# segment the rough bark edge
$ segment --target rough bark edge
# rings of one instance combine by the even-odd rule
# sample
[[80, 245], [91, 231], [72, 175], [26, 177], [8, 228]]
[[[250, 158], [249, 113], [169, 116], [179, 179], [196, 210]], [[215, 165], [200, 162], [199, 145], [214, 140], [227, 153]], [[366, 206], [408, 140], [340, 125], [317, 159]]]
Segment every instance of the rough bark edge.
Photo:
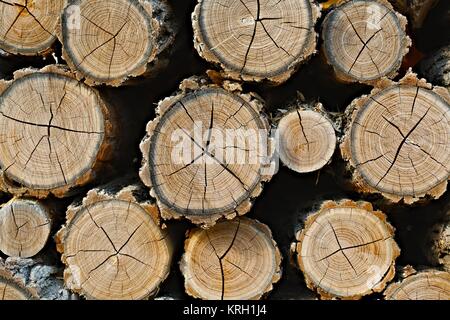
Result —
[[[50, 189], [35, 189], [21, 185], [7, 177], [1, 169], [0, 172], [0, 190], [5, 192], [24, 197], [28, 196], [35, 197], [39, 199], [47, 198], [48, 196], [53, 195], [58, 198], [62, 198], [70, 195], [76, 187], [85, 185], [95, 179], [97, 174], [113, 156], [116, 137], [116, 133], [114, 128], [115, 116], [111, 109], [106, 104], [96, 89], [90, 88], [96, 96], [100, 108], [104, 118], [104, 136], [103, 141], [97, 153], [97, 156], [90, 169], [80, 176], [76, 181], [71, 184]], [[8, 88], [13, 85], [14, 81], [29, 75], [37, 73], [52, 73], [68, 77], [76, 80], [73, 74], [64, 65], [48, 65], [41, 69], [28, 68], [15, 71], [13, 79], [9, 81], [4, 80], [0, 80], [0, 95]]]
[[[384, 290], [383, 295], [383, 300], [391, 300], [392, 296], [395, 292], [401, 288], [404, 283], [408, 283], [415, 280], [415, 279], [423, 276], [424, 275], [430, 275], [439, 277], [446, 278], [450, 281], [450, 273], [433, 269], [426, 269], [417, 273], [413, 268], [411, 271], [407, 272], [401, 280], [397, 282], [392, 283]], [[406, 266], [409, 267], [411, 266]]]
[[434, 84], [444, 86], [450, 90], [450, 45], [448, 45], [443, 47], [437, 51], [425, 60], [420, 64], [420, 69], [422, 73], [426, 76], [428, 80]]
[[[147, 200], [143, 200], [139, 195], [140, 189], [139, 185], [130, 185], [123, 188], [118, 191], [100, 187], [90, 190], [80, 203], [73, 203], [67, 208], [66, 215], [66, 222], [55, 235], [54, 239], [56, 243], [56, 249], [61, 255], [61, 262], [65, 265], [64, 274], [64, 283], [70, 290], [84, 297], [89, 300], [94, 300], [95, 298], [90, 296], [86, 291], [73, 280], [73, 275], [65, 253], [64, 242], [68, 232], [71, 223], [76, 216], [83, 208], [98, 202], [109, 200], [121, 200], [135, 203], [145, 210], [158, 227], [159, 226], [163, 235], [163, 240], [167, 235], [166, 226], [160, 222], [158, 207], [153, 203]], [[166, 267], [165, 273], [156, 287], [145, 295], [141, 297], [141, 300], [156, 296], [159, 291], [161, 285], [168, 276], [170, 272], [172, 262], [174, 246], [170, 241], [166, 241], [168, 256], [171, 257]]]
[[[176, 27], [172, 19], [172, 10], [170, 5], [167, 0], [137, 0], [137, 4], [142, 6], [144, 10], [148, 13], [152, 29], [149, 40], [152, 46], [152, 50], [145, 64], [141, 67], [136, 69], [132, 72], [120, 78], [105, 80], [98, 79], [87, 74], [78, 69], [76, 65], [69, 56], [64, 46], [62, 46], [62, 58], [67, 64], [74, 74], [77, 80], [82, 81], [89, 86], [96, 86], [105, 85], [114, 87], [118, 87], [130, 80], [139, 76], [145, 75], [153, 70], [157, 70], [158, 56], [168, 49], [175, 39]], [[62, 17], [67, 7], [81, 0], [70, 0], [58, 19], [58, 27], [56, 30], [56, 38], [63, 44], [64, 38], [62, 30]]]
[[140, 149], [143, 155], [142, 163], [139, 172], [140, 179], [150, 190], [150, 194], [156, 201], [161, 213], [161, 217], [166, 220], [173, 219], [180, 219], [185, 218], [189, 220], [193, 223], [208, 228], [213, 226], [217, 220], [223, 217], [230, 220], [237, 216], [241, 216], [249, 212], [253, 204], [252, 200], [259, 196], [262, 191], [262, 184], [269, 181], [273, 175], [260, 175], [260, 181], [247, 199], [243, 201], [233, 210], [206, 216], [192, 215], [187, 215], [184, 213], [179, 213], [162, 203], [158, 198], [153, 188], [149, 172], [149, 155], [151, 139], [155, 129], [161, 118], [169, 108], [186, 95], [195, 91], [211, 88], [223, 89], [230, 93], [238, 96], [248, 103], [260, 116], [260, 118], [268, 132], [268, 154], [273, 155], [275, 143], [273, 139], [269, 137], [270, 129], [269, 123], [267, 118], [263, 111], [263, 104], [262, 100], [257, 94], [253, 93], [242, 94], [240, 84], [225, 81], [221, 86], [212, 83], [206, 78], [193, 76], [182, 81], [179, 87], [179, 91], [173, 95], [160, 101], [156, 109], [156, 118], [148, 123], [146, 129], [146, 135], [140, 144]]
[[191, 16], [193, 31], [194, 29], [194, 47], [200, 56], [207, 61], [219, 67], [224, 71], [221, 72], [223, 77], [238, 81], [259, 82], [266, 80], [276, 85], [279, 85], [288, 80], [298, 69], [302, 64], [306, 63], [311, 56], [317, 53], [316, 47], [317, 43], [318, 35], [314, 28], [321, 15], [321, 7], [312, 0], [308, 0], [311, 6], [312, 20], [312, 26], [308, 41], [303, 51], [299, 57], [288, 66], [286, 71], [273, 76], [266, 77], [246, 74], [242, 74], [238, 71], [230, 69], [223, 65], [217, 57], [207, 48], [201, 35], [198, 17], [199, 17], [201, 1], [204, 0], [197, 0], [198, 2]]
[[[265, 297], [273, 290], [273, 286], [281, 279], [282, 273], [282, 265], [281, 267], [282, 257], [280, 251], [277, 244], [273, 238], [272, 232], [268, 226], [255, 219], [251, 219], [247, 217], [238, 218], [257, 226], [260, 231], [263, 232], [266, 237], [271, 240], [275, 253], [275, 258], [276, 268], [275, 272], [272, 277], [271, 283], [260, 293], [248, 299], [249, 300], [259, 300]], [[195, 228], [187, 231], [186, 234], [186, 238], [184, 244], [184, 252], [179, 263], [180, 271], [182, 272], [184, 279], [184, 285], [186, 293], [190, 296], [196, 298], [203, 299], [189, 283], [186, 278], [186, 272], [188, 264], [186, 260], [186, 251], [189, 246], [192, 236], [199, 232], [202, 232], [203, 230], [199, 228]]]
[[0, 278], [2, 278], [6, 282], [10, 283], [18, 290], [28, 299], [26, 300], [38, 300], [39, 298], [38, 294], [36, 289], [29, 287], [26, 286], [23, 280], [18, 277], [13, 276], [13, 274], [9, 271], [6, 268], [3, 261], [2, 261], [0, 257]]
[[[337, 202], [330, 200], [323, 202], [320, 208], [311, 214], [306, 218], [304, 227], [295, 234], [296, 241], [291, 244], [291, 251], [294, 256], [297, 263], [304, 276], [305, 282], [308, 288], [317, 293], [321, 299], [328, 300], [334, 299], [351, 300], [358, 300], [367, 295], [377, 292], [382, 292], [386, 285], [395, 277], [395, 261], [400, 254], [400, 249], [394, 239], [395, 228], [387, 221], [387, 216], [382, 212], [374, 209], [371, 203], [364, 201], [355, 201], [344, 199]], [[362, 209], [375, 216], [381, 220], [386, 229], [390, 234], [393, 254], [393, 258], [390, 266], [384, 275], [374, 287], [360, 294], [346, 297], [338, 296], [330, 293], [315, 285], [311, 278], [307, 274], [305, 271], [303, 262], [299, 254], [301, 251], [301, 246], [306, 234], [307, 230], [324, 211], [334, 208], [346, 208], [344, 207]]]
[[440, 266], [449, 273], [450, 271], [450, 215], [450, 205], [447, 210], [442, 222], [438, 223], [431, 227], [427, 241], [423, 249], [423, 251], [427, 257], [429, 263], [435, 266]]
[[374, 95], [385, 89], [398, 85], [407, 85], [416, 86], [430, 90], [441, 97], [446, 102], [450, 105], [450, 93], [446, 88], [434, 86], [428, 83], [426, 79], [419, 79], [417, 75], [410, 68], [404, 77], [397, 82], [392, 81], [388, 79], [383, 78], [376, 82], [374, 87], [368, 95], [364, 95], [352, 101], [345, 111], [346, 124], [344, 135], [341, 140], [340, 149], [342, 157], [347, 163], [347, 169], [352, 175], [352, 182], [356, 190], [361, 193], [366, 194], [373, 193], [381, 195], [390, 202], [397, 203], [402, 200], [407, 204], [412, 204], [427, 197], [434, 199], [438, 199], [446, 192], [447, 184], [446, 180], [427, 191], [411, 196], [401, 196], [379, 191], [368, 184], [358, 172], [351, 156], [350, 140], [351, 126], [356, 117], [358, 110]]
[[[381, 4], [387, 7], [391, 11], [395, 14], [399, 22], [400, 28], [404, 35], [404, 38], [402, 39], [401, 48], [399, 59], [396, 64], [394, 64], [391, 70], [387, 74], [380, 78], [369, 80], [360, 80], [353, 77], [340, 70], [331, 63], [329, 58], [323, 46], [322, 51], [325, 57], [326, 63], [332, 67], [336, 76], [337, 80], [346, 83], [357, 83], [366, 84], [374, 86], [381, 79], [386, 78], [391, 79], [397, 76], [403, 60], [409, 51], [412, 44], [411, 38], [407, 35], [406, 30], [407, 24], [408, 22], [406, 17], [395, 11], [392, 5], [386, 0], [371, 0]], [[339, 0], [330, 10], [332, 11], [339, 8], [340, 6], [352, 1], [354, 0]], [[329, 12], [325, 18], [322, 24], [324, 26], [327, 22], [332, 12]], [[321, 34], [322, 39], [325, 39], [324, 30], [322, 27]]]

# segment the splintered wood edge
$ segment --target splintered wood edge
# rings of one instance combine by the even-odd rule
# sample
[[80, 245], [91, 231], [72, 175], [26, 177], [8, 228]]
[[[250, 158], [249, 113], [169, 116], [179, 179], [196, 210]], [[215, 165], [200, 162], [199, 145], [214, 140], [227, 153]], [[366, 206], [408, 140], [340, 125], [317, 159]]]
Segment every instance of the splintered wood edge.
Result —
[[317, 53], [316, 47], [317, 43], [318, 35], [314, 28], [318, 19], [321, 17], [321, 6], [312, 1], [308, 0], [311, 6], [311, 20], [313, 28], [313, 31], [309, 37], [309, 41], [305, 45], [303, 53], [294, 61], [289, 65], [287, 71], [271, 77], [262, 77], [243, 74], [239, 72], [231, 70], [221, 63], [217, 57], [213, 54], [209, 48], [207, 48], [201, 35], [198, 17], [199, 17], [201, 1], [205, 0], [197, 0], [198, 2], [191, 16], [193, 31], [194, 29], [194, 46], [199, 55], [207, 61], [220, 66], [222, 70], [223, 77], [239, 81], [260, 82], [266, 80], [277, 85], [286, 81], [290, 78], [292, 74], [296, 72], [301, 65], [307, 62], [307, 61], [313, 54]]
[[[264, 297], [273, 290], [273, 285], [277, 283], [281, 279], [282, 273], [282, 256], [279, 249], [277, 244], [273, 238], [272, 233], [270, 229], [267, 225], [262, 223], [255, 219], [251, 219], [247, 217], [241, 217], [240, 219], [244, 220], [253, 224], [257, 225], [259, 230], [263, 232], [268, 239], [270, 239], [272, 244], [275, 251], [275, 256], [276, 270], [272, 277], [271, 283], [260, 293], [248, 299], [249, 300], [259, 300]], [[184, 244], [184, 252], [179, 263], [180, 270], [185, 276], [187, 267], [186, 255], [186, 251], [190, 244], [191, 239], [195, 234], [203, 231], [203, 229], [197, 227], [189, 230], [186, 232], [186, 236]], [[190, 296], [196, 298], [201, 299], [202, 297], [198, 295], [198, 294], [194, 288], [192, 288], [188, 280], [184, 276], [184, 284], [186, 293]]]
[[[64, 274], [63, 276], [65, 285], [72, 291], [85, 297], [90, 299], [90, 295], [84, 291], [82, 287], [72, 286], [72, 273], [67, 260], [64, 245], [64, 240], [68, 231], [67, 229], [69, 225], [81, 209], [95, 203], [107, 200], [121, 200], [134, 203], [138, 205], [145, 210], [157, 226], [161, 227], [161, 231], [165, 238], [167, 235], [166, 225], [161, 223], [158, 207], [149, 201], [139, 201], [136, 197], [134, 193], [140, 189], [137, 185], [130, 185], [123, 188], [116, 193], [111, 193], [106, 189], [102, 189], [101, 187], [90, 190], [80, 203], [69, 205], [66, 212], [66, 222], [55, 235], [54, 238], [56, 245], [56, 249], [61, 255], [61, 261], [65, 266]], [[169, 275], [171, 267], [171, 263], [169, 263], [164, 275], [161, 278], [159, 284], [154, 291], [148, 293], [143, 299], [155, 296], [158, 292], [160, 286]], [[172, 256], [174, 249], [173, 243], [170, 241], [166, 241], [169, 256]]]
[[[149, 16], [151, 23], [152, 31], [150, 40], [153, 47], [152, 51], [145, 65], [131, 73], [120, 78], [108, 80], [99, 80], [84, 73], [77, 69], [77, 67], [67, 53], [66, 49], [62, 45], [62, 57], [69, 67], [74, 73], [74, 78], [80, 81], [84, 80], [84, 83], [90, 86], [106, 85], [114, 87], [118, 87], [131, 78], [140, 76], [146, 73], [149, 63], [156, 62], [158, 54], [165, 50], [174, 40], [176, 36], [171, 35], [169, 40], [160, 49], [158, 46], [157, 39], [161, 32], [162, 27], [158, 21], [153, 15], [153, 8], [151, 2], [147, 0], [138, 0], [138, 3], [142, 6]], [[56, 37], [62, 44], [63, 42], [62, 21], [60, 16], [58, 19], [58, 26], [56, 29]], [[171, 9], [166, 0], [159, 0], [166, 8]], [[171, 27], [167, 30], [174, 32], [174, 28]], [[62, 10], [64, 12], [67, 7]]]
[[[104, 163], [110, 161], [113, 155], [113, 147], [116, 133], [114, 127], [115, 116], [95, 88], [89, 88], [95, 94], [104, 118], [104, 136], [103, 141], [97, 153], [97, 157], [93, 163], [91, 168], [71, 184], [51, 189], [34, 189], [23, 186], [18, 186], [7, 177], [1, 169], [0, 172], [0, 190], [19, 196], [31, 196], [40, 199], [46, 198], [51, 194], [58, 198], [66, 197], [70, 193], [73, 188], [84, 185], [91, 181], [95, 178], [96, 174], [104, 165]], [[43, 73], [53, 73], [77, 80], [73, 73], [63, 65], [48, 65], [41, 69], [27, 68], [18, 70], [14, 72], [12, 80], [0, 80], [0, 95], [8, 88], [13, 85], [16, 80], [32, 74]]]
[[[401, 66], [403, 58], [407, 55], [412, 44], [411, 38], [407, 35], [406, 30], [407, 25], [408, 21], [406, 17], [395, 10], [390, 2], [386, 0], [371, 0], [377, 2], [387, 7], [390, 11], [394, 13], [398, 19], [400, 24], [399, 26], [404, 34], [404, 38], [401, 45], [401, 50], [400, 55], [401, 59], [393, 66], [391, 71], [380, 79], [370, 80], [365, 81], [356, 79], [352, 77], [341, 71], [328, 61], [330, 61], [325, 53], [325, 50], [322, 49], [324, 53], [327, 62], [333, 69], [338, 80], [347, 83], [359, 83], [371, 85], [376, 86], [378, 81], [385, 79], [391, 79], [398, 75], [398, 71]], [[354, 0], [340, 0], [329, 9], [333, 10], [336, 9], [340, 6]], [[326, 19], [330, 15], [327, 15]]]
[[[188, 94], [193, 91], [211, 88], [221, 88], [240, 97], [252, 107], [260, 116], [260, 117], [269, 134], [270, 128], [267, 117], [263, 114], [263, 103], [260, 97], [253, 93], [244, 94], [239, 91], [240, 86], [234, 86], [229, 83], [224, 83], [223, 87], [209, 83], [204, 78], [195, 77], [195, 76], [182, 81], [179, 87], [180, 91], [174, 95], [166, 98], [159, 102], [156, 110], [156, 118], [148, 122], [146, 129], [146, 135], [140, 144], [140, 149], [143, 156], [139, 175], [141, 180], [150, 190], [150, 195], [155, 198], [161, 213], [162, 219], [167, 220], [173, 219], [177, 220], [185, 218], [198, 225], [208, 228], [213, 226], [221, 217], [230, 220], [237, 216], [241, 216], [249, 212], [253, 204], [252, 200], [260, 195], [262, 191], [262, 184], [271, 180], [272, 175], [261, 175], [260, 181], [255, 188], [248, 199], [244, 200], [233, 210], [229, 212], [219, 213], [204, 217], [200, 216], [187, 215], [179, 213], [165, 205], [158, 199], [151, 182], [149, 170], [149, 155], [151, 138], [157, 125], [162, 117], [173, 104]], [[268, 148], [271, 155], [275, 152], [275, 142], [269, 138], [268, 143]], [[227, 87], [238, 89], [237, 91], [230, 91]]]
[[350, 141], [350, 136], [352, 124], [355, 119], [359, 109], [365, 105], [371, 97], [383, 90], [396, 85], [410, 85], [431, 90], [445, 100], [450, 105], [450, 92], [445, 88], [431, 85], [424, 77], [419, 79], [417, 74], [413, 72], [410, 67], [405, 76], [397, 82], [384, 78], [378, 80], [374, 85], [374, 87], [368, 95], [364, 95], [353, 100], [346, 110], [344, 116], [346, 120], [344, 135], [341, 139], [340, 149], [342, 157], [347, 163], [347, 169], [351, 172], [353, 185], [358, 192], [365, 194], [373, 193], [380, 194], [392, 203], [397, 203], [402, 200], [407, 204], [412, 204], [428, 196], [434, 199], [440, 198], [447, 190], [448, 179], [437, 185], [428, 191], [417, 194], [414, 196], [400, 196], [379, 191], [368, 184], [356, 170], [356, 166], [351, 156]]
[[38, 300], [39, 298], [38, 292], [35, 288], [31, 287], [25, 285], [24, 280], [18, 277], [13, 276], [10, 271], [7, 270], [4, 266], [2, 262], [0, 260], [0, 278], [14, 286], [16, 290], [18, 290], [22, 295], [28, 299], [26, 300]]
[[393, 255], [391, 265], [376, 286], [359, 295], [357, 295], [346, 297], [338, 297], [316, 286], [306, 273], [304, 267], [303, 262], [299, 255], [301, 245], [306, 235], [307, 230], [324, 211], [334, 208], [343, 208], [341, 207], [358, 208], [364, 210], [374, 215], [380, 219], [392, 238], [394, 237], [395, 228], [387, 221], [387, 216], [382, 212], [374, 209], [371, 203], [364, 201], [354, 201], [346, 199], [338, 201], [328, 200], [323, 202], [318, 210], [307, 216], [304, 226], [301, 230], [298, 230], [295, 236], [296, 241], [291, 244], [291, 253], [298, 265], [304, 276], [305, 282], [308, 288], [315, 292], [317, 292], [322, 299], [330, 300], [331, 299], [338, 298], [344, 300], [358, 300], [364, 296], [368, 295], [375, 292], [382, 292], [386, 286], [395, 276], [395, 261], [400, 254], [400, 249], [395, 241], [392, 242]]

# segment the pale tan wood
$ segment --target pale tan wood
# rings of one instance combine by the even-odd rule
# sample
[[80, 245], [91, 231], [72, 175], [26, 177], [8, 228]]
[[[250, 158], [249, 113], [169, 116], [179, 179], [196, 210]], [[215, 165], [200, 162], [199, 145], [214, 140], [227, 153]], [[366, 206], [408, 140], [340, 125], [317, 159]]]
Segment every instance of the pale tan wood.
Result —
[[74, 204], [67, 209], [67, 222], [58, 233], [56, 237], [57, 249], [62, 255], [62, 261], [66, 266], [64, 273], [64, 280], [67, 287], [73, 291], [89, 299], [130, 299], [134, 300], [147, 298], [156, 294], [160, 285], [169, 274], [172, 256], [172, 245], [166, 231], [160, 224], [156, 205], [146, 200], [140, 199], [139, 194], [144, 192], [134, 185], [122, 188], [118, 191], [100, 188], [91, 190], [83, 200], [81, 204]]
[[8, 271], [3, 268], [0, 268], [0, 300], [33, 300], [37, 299], [37, 295], [34, 289], [25, 287], [21, 281], [13, 277]]
[[[136, 77], [142, 75], [146, 72], [149, 63], [156, 62], [157, 56], [171, 44], [174, 39], [174, 29], [166, 19], [170, 9], [165, 0], [112, 0], [108, 1], [98, 0], [81, 0], [78, 4], [67, 6], [61, 18], [61, 29], [57, 34], [63, 45], [63, 57], [71, 68], [76, 73], [78, 80], [85, 79], [86, 84], [93, 85], [107, 84], [113, 86], [118, 86], [131, 77]], [[78, 20], [74, 22], [74, 13]]]
[[5, 191], [19, 195], [30, 195], [42, 198], [52, 194], [58, 197], [66, 196], [72, 189], [93, 180], [95, 174], [112, 155], [112, 141], [113, 135], [112, 116], [96, 90], [78, 82], [71, 73], [59, 66], [48, 66], [41, 70], [25, 69], [15, 73], [14, 81], [0, 81], [0, 92], [2, 96], [0, 103], [0, 165], [1, 169], [0, 186]]
[[267, 79], [275, 83], [281, 83], [287, 80], [300, 64], [315, 52], [316, 42], [315, 24], [320, 15], [320, 7], [310, 0], [286, 0], [282, 1], [264, 0], [246, 0], [223, 3], [213, 0], [200, 0], [192, 16], [192, 22], [194, 30], [194, 45], [200, 55], [208, 61], [221, 65], [227, 77], [249, 81], [259, 81]]
[[324, 42], [324, 51], [327, 61], [334, 69], [338, 78], [344, 81], [370, 83], [377, 79], [384, 77], [393, 78], [400, 67], [403, 58], [408, 52], [411, 41], [405, 32], [407, 21], [405, 17], [394, 11], [390, 3], [385, 0], [346, 0], [340, 2], [326, 17], [323, 24], [322, 35]]
[[380, 211], [375, 211], [369, 202], [354, 202], [350, 200], [342, 200], [338, 202], [325, 201], [318, 210], [307, 218], [304, 228], [297, 233], [296, 238], [297, 242], [292, 245], [296, 260], [304, 275], [307, 286], [311, 289], [319, 293], [322, 299], [358, 299], [373, 292], [381, 292], [389, 281], [395, 276], [395, 260], [401, 251], [394, 240], [394, 229], [386, 220], [386, 216]]
[[436, 270], [426, 270], [407, 277], [400, 282], [390, 284], [384, 292], [385, 300], [450, 300], [450, 273]]
[[280, 160], [289, 168], [297, 172], [302, 173], [312, 172], [320, 169], [330, 162], [336, 147], [337, 140], [335, 130], [333, 123], [324, 110], [322, 104], [318, 103], [311, 107], [306, 105], [297, 107], [283, 114], [278, 122], [279, 146], [279, 152]]
[[433, 198], [439, 198], [446, 190], [450, 165], [450, 96], [447, 89], [432, 86], [424, 80], [419, 80], [415, 74], [410, 72], [397, 83], [386, 81], [380, 82], [370, 94], [353, 101], [346, 111], [349, 119], [341, 148], [342, 155], [349, 163], [349, 167], [353, 172], [353, 183], [359, 191], [367, 193], [380, 193], [385, 197], [394, 202], [402, 200], [407, 203], [412, 203], [427, 195]]
[[259, 299], [271, 291], [273, 286], [281, 277], [281, 256], [270, 230], [267, 226], [257, 221], [246, 218], [238, 218], [231, 221], [221, 221], [208, 230], [198, 228], [190, 231], [185, 242], [185, 252], [180, 263], [180, 267], [185, 279], [185, 288], [187, 293], [193, 297], [208, 300], [248, 300]]
[[5, 0], [0, 2], [0, 49], [10, 54], [17, 54], [29, 56], [48, 53], [56, 39], [57, 22], [60, 15], [68, 0]]
[[39, 201], [31, 199], [26, 199], [14, 198], [0, 208], [0, 251], [9, 256], [26, 258], [34, 256], [41, 251], [47, 242], [50, 234], [52, 224], [51, 215], [49, 208]]
[[265, 163], [264, 156], [273, 152], [269, 132], [269, 127], [266, 117], [262, 111], [262, 103], [252, 95], [230, 90], [207, 84], [206, 79], [194, 78], [186, 79], [180, 86], [181, 91], [159, 103], [157, 110], [158, 117], [147, 124], [147, 136], [142, 140], [143, 165], [140, 171], [141, 180], [151, 189], [150, 194], [156, 198], [163, 218], [167, 219], [184, 217], [197, 224], [212, 225], [222, 216], [229, 218], [247, 213], [251, 207], [251, 199], [256, 197], [262, 192], [261, 183], [270, 179], [273, 173], [269, 163]]

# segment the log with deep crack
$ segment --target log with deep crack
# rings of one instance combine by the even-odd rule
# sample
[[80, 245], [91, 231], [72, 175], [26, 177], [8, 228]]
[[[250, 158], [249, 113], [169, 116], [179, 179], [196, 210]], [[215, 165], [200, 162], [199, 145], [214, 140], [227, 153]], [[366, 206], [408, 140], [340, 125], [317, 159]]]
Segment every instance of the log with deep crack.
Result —
[[40, 70], [24, 69], [14, 73], [14, 81], [0, 81], [0, 144], [1, 148], [0, 159], [1, 176], [0, 183], [2, 190], [19, 195], [27, 195], [43, 198], [51, 194], [60, 197], [68, 196], [80, 186], [92, 181], [98, 173], [112, 157], [114, 148], [113, 115], [101, 98], [97, 91], [77, 81], [72, 74], [60, 66], [51, 65]]
[[430, 86], [424, 79], [418, 79], [416, 75], [409, 71], [406, 76], [397, 83], [387, 80], [379, 82], [377, 86], [371, 93], [353, 101], [346, 111], [348, 119], [345, 136], [341, 145], [341, 152], [353, 174], [353, 182], [357, 190], [364, 193], [379, 193], [392, 202], [398, 202], [402, 200], [406, 203], [412, 203], [426, 196], [437, 199], [446, 191], [450, 165], [450, 95], [446, 88]]

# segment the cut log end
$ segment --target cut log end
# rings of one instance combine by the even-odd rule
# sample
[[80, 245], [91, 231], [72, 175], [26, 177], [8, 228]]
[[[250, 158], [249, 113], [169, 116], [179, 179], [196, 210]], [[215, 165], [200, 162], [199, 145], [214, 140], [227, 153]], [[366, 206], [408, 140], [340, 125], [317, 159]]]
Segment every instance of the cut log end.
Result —
[[281, 273], [280, 265], [281, 261], [281, 255], [275, 243], [267, 226], [256, 221], [246, 218], [239, 218], [231, 221], [222, 221], [210, 229], [196, 229], [191, 231], [185, 243], [185, 251], [180, 266], [185, 279], [185, 287], [188, 294], [194, 297], [209, 300], [229, 299], [242, 300], [259, 299], [272, 289], [272, 285], [280, 279]]
[[139, 202], [132, 196], [132, 192], [124, 192], [125, 189], [114, 195], [108, 194], [105, 190], [95, 189], [90, 191], [79, 207], [69, 207], [67, 214], [67, 224], [59, 231], [56, 239], [58, 244], [57, 248], [62, 254], [62, 260], [66, 266], [64, 278], [67, 287], [89, 299], [144, 299], [157, 293], [159, 286], [169, 273], [171, 261], [172, 249], [171, 244], [164, 231], [160, 228], [157, 216], [157, 208], [153, 204]]
[[72, 70], [76, 71], [79, 79], [85, 78], [87, 84], [105, 84], [117, 86], [123, 83], [127, 78], [142, 75], [146, 71], [148, 63], [153, 61], [159, 53], [167, 43], [160, 42], [158, 36], [161, 29], [158, 21], [152, 18], [153, 10], [151, 3], [147, 1], [117, 0], [108, 1], [96, 0], [83, 0], [77, 5], [71, 5], [65, 8], [61, 21], [62, 25], [59, 36], [63, 46], [63, 56]]
[[336, 137], [335, 130], [331, 121], [323, 114], [312, 110], [304, 109], [296, 109], [285, 114], [279, 121], [278, 127], [280, 140], [279, 151], [280, 160], [289, 168], [300, 173], [312, 172], [320, 169], [330, 161], [336, 147]]
[[0, 86], [4, 88], [0, 102], [0, 143], [2, 151], [0, 155], [1, 179], [3, 189], [12, 193], [44, 197], [51, 193], [62, 197], [73, 187], [84, 184], [92, 179], [92, 172], [100, 167], [101, 162], [110, 156], [110, 146], [111, 128], [109, 122], [109, 113], [97, 92], [75, 80], [71, 75], [52, 65], [40, 71], [34, 70], [25, 70], [15, 74], [16, 80], [9, 82], [1, 82]]
[[409, 276], [400, 282], [389, 285], [384, 294], [386, 300], [450, 300], [450, 273], [433, 270], [426, 270]]
[[0, 267], [0, 300], [33, 300], [37, 299], [37, 295], [34, 289], [25, 287], [22, 282], [15, 278], [7, 271]]
[[22, 0], [16, 1], [7, 1], [0, 1], [0, 15], [2, 18], [0, 21], [0, 49], [10, 54], [16, 54], [30, 56], [47, 53], [51, 48], [56, 39], [56, 31], [58, 18], [67, 2], [66, 0], [52, 0], [26, 1]]
[[396, 203], [402, 199], [409, 204], [427, 195], [437, 198], [445, 192], [450, 169], [450, 149], [449, 145], [450, 129], [450, 97], [446, 89], [440, 88], [433, 88], [422, 80], [418, 80], [416, 76], [410, 73], [397, 84], [391, 83], [384, 87], [375, 89], [369, 96], [365, 96], [354, 101], [348, 109], [349, 113], [353, 112], [352, 119], [347, 128], [344, 140], [341, 148], [344, 158], [348, 160], [354, 173], [354, 182], [360, 191], [380, 193]]
[[265, 162], [268, 152], [268, 124], [265, 116], [260, 113], [261, 104], [247, 95], [232, 93], [220, 88], [211, 86], [202, 86], [191, 92], [183, 92], [176, 96], [163, 100], [158, 107], [160, 115], [157, 119], [149, 123], [147, 130], [148, 134], [140, 146], [145, 160], [140, 173], [143, 182], [151, 188], [151, 195], [157, 199], [163, 218], [173, 218], [186, 217], [195, 223], [211, 225], [219, 218], [223, 216], [231, 218], [237, 215], [244, 214], [250, 210], [250, 199], [258, 196], [261, 191], [261, 182], [270, 178], [270, 170]]
[[291, 0], [272, 2], [268, 0], [252, 1], [233, 1], [228, 5], [224, 5], [213, 0], [200, 0], [192, 16], [194, 32], [194, 43], [199, 54], [207, 60], [221, 65], [224, 69], [227, 76], [236, 79], [259, 81], [266, 79], [276, 83], [281, 83], [287, 80], [301, 62], [305, 60], [315, 52], [316, 36], [314, 25], [320, 14], [320, 8], [310, 0]]
[[35, 200], [27, 199], [16, 199], [14, 198], [0, 209], [0, 251], [9, 256], [26, 258], [34, 256], [42, 250], [46, 243], [49, 237], [51, 229], [51, 219], [49, 209], [41, 203]]
[[393, 277], [395, 272], [394, 263], [400, 251], [393, 238], [395, 229], [386, 221], [385, 215], [379, 211], [374, 211], [368, 202], [355, 202], [348, 200], [338, 202], [328, 201], [322, 204], [321, 208], [307, 219], [303, 230], [297, 234], [297, 243], [293, 245], [298, 264], [304, 274], [307, 286], [311, 289], [318, 292], [324, 299], [338, 298], [343, 299], [358, 299], [373, 292], [380, 292]]
[[344, 81], [368, 83], [383, 77], [393, 78], [401, 65], [402, 60], [408, 51], [411, 42], [405, 31], [407, 18], [395, 12], [390, 4], [385, 0], [370, 1], [366, 0], [358, 1], [345, 1], [329, 13], [325, 19], [321, 36], [324, 40], [324, 50], [327, 61], [335, 70], [338, 78]]

